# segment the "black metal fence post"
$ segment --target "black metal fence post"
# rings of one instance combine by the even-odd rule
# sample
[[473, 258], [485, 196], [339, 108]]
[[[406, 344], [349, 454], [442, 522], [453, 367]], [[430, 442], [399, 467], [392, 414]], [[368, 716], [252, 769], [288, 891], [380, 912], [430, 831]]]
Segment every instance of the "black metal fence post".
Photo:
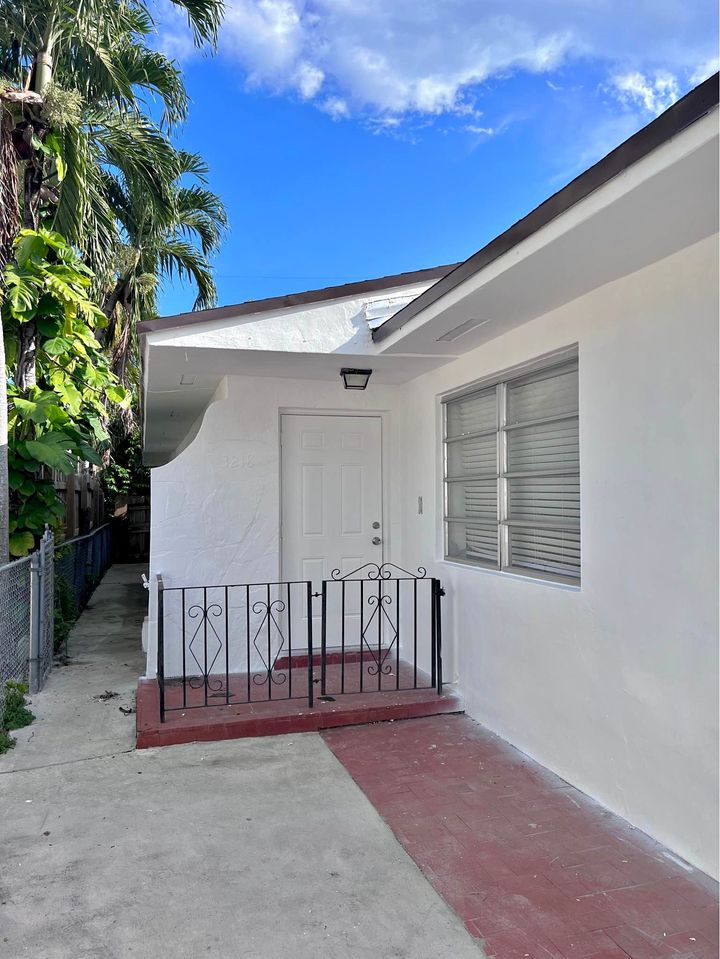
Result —
[[313, 674], [313, 637], [312, 614], [312, 583], [308, 580], [306, 587], [307, 631], [308, 663], [307, 667], [308, 673], [308, 705], [311, 709], [314, 705]]
[[158, 594], [157, 595], [157, 677], [159, 692], [160, 721], [165, 722], [165, 699], [164, 676], [164, 588], [162, 577], [159, 573], [156, 578]]
[[438, 613], [439, 599], [437, 589], [437, 580], [433, 578], [431, 582], [431, 686], [435, 689], [437, 685], [437, 650], [438, 634], [437, 630], [438, 622]]
[[443, 680], [442, 673], [442, 597], [446, 594], [439, 580], [435, 580], [437, 597], [436, 600], [436, 657], [437, 662], [436, 671], [436, 686], [438, 695], [442, 695]]
[[326, 654], [327, 648], [327, 584], [325, 580], [322, 582], [321, 603], [321, 695], [326, 696], [327, 670]]

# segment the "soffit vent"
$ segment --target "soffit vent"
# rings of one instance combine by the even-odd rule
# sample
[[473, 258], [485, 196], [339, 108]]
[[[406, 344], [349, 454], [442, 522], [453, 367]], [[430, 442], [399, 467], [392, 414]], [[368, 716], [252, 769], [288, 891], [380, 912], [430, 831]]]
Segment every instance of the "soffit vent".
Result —
[[458, 339], [464, 335], [490, 322], [490, 319], [478, 319], [474, 318], [466, 321], [443, 334], [437, 338], [436, 342], [452, 342]]

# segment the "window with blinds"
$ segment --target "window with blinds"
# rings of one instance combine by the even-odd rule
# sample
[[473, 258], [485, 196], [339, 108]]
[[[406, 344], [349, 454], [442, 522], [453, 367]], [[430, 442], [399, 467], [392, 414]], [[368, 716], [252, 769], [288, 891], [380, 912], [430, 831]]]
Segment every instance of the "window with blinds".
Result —
[[520, 373], [445, 402], [445, 557], [518, 573], [577, 582], [580, 577], [580, 505], [578, 403], [578, 366], [576, 358], [525, 373]]

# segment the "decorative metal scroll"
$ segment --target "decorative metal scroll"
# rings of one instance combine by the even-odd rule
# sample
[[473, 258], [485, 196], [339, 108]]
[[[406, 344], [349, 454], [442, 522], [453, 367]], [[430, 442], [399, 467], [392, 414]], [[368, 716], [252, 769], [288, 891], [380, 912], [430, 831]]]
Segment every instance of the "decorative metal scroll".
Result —
[[[372, 594], [367, 599], [368, 605], [374, 607], [373, 611], [361, 633], [361, 639], [363, 644], [367, 649], [373, 661], [367, 668], [368, 675], [375, 676], [380, 672], [384, 675], [389, 675], [393, 672], [391, 663], [385, 664], [398, 638], [398, 632], [397, 627], [386, 610], [385, 605], [392, 606], [393, 600], [389, 594], [380, 595]], [[383, 655], [379, 658], [377, 654], [378, 650], [371, 645], [368, 638], [371, 625], [378, 618], [382, 627], [383, 621], [389, 625], [392, 638], [388, 646], [382, 648]]]
[[[366, 563], [344, 575], [338, 567], [322, 583], [322, 591], [313, 593], [313, 583], [305, 581], [193, 587], [166, 587], [158, 579], [158, 679], [161, 721], [167, 712], [214, 706], [232, 706], [277, 698], [304, 699], [312, 708], [317, 700], [313, 689], [319, 681], [321, 698], [332, 700], [327, 693], [352, 694], [395, 690], [442, 689], [440, 582], [420, 566], [415, 571], [390, 563]], [[166, 654], [170, 651], [170, 675], [166, 684]], [[321, 643], [313, 642], [320, 618]], [[321, 609], [312, 607], [315, 596], [323, 603]], [[204, 695], [190, 694], [191, 690], [204, 690]]]
[[[416, 572], [411, 571], [390, 562], [381, 564], [367, 563], [343, 576], [340, 569], [334, 569], [331, 573], [331, 581], [340, 583], [359, 582], [378, 582], [378, 591], [368, 594], [364, 600], [366, 607], [372, 610], [367, 619], [362, 625], [360, 636], [361, 647], [365, 653], [369, 655], [365, 671], [370, 676], [391, 675], [393, 671], [392, 665], [393, 657], [397, 655], [399, 640], [398, 611], [395, 607], [395, 600], [390, 592], [383, 587], [385, 583], [389, 589], [391, 583], [410, 582], [426, 579], [427, 571], [425, 567], [418, 567]], [[375, 641], [373, 633], [384, 635], [386, 643], [381, 645]]]
[[[200, 671], [201, 677], [190, 677], [188, 681], [190, 686], [195, 689], [205, 686], [215, 691], [220, 690], [223, 685], [222, 678], [210, 679], [212, 669], [223, 647], [223, 643], [210, 617], [219, 618], [223, 612], [221, 605], [213, 603], [205, 607], [195, 603], [188, 610], [188, 617], [193, 620], [200, 618], [196, 629], [188, 645], [188, 649]], [[203, 634], [200, 641], [203, 648], [204, 666], [200, 661], [194, 648], [202, 630]], [[210, 642], [215, 650], [211, 660], [208, 665], [208, 646]]]
[[[424, 579], [428, 571], [423, 567], [418, 567], [416, 574], [391, 563], [376, 564], [368, 563], [342, 576], [340, 569], [334, 569], [331, 573], [332, 581], [370, 580], [374, 581], [396, 579]], [[404, 575], [401, 576], [393, 575], [393, 569]], [[357, 573], [364, 573], [357, 578]]]
[[[253, 675], [253, 684], [258, 685], [263, 685], [267, 682], [272, 682], [279, 686], [287, 682], [287, 675], [283, 672], [274, 672], [277, 661], [286, 643], [285, 637], [274, 613], [282, 614], [285, 610], [287, 605], [281, 600], [277, 599], [270, 602], [257, 601], [253, 603], [252, 610], [257, 615], [263, 614], [263, 618], [254, 635], [253, 644], [264, 666], [264, 672]], [[267, 625], [269, 629], [269, 641], [258, 643], [258, 639]], [[273, 655], [273, 635], [278, 636], [280, 641]]]

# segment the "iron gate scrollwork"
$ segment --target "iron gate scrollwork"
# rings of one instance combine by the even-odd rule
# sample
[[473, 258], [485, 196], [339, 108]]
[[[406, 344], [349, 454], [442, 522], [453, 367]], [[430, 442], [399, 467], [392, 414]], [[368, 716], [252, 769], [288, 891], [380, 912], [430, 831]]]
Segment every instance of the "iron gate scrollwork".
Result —
[[[442, 689], [440, 582], [420, 567], [415, 572], [387, 563], [367, 564], [346, 573], [336, 568], [315, 593], [310, 581], [191, 587], [165, 587], [158, 576], [158, 678], [161, 719], [167, 712], [255, 703], [279, 699], [301, 699], [314, 706], [316, 685], [323, 700], [331, 700], [340, 695], [400, 692], [415, 689]], [[319, 652], [313, 642], [313, 623], [319, 619], [321, 638]], [[313, 600], [320, 603], [320, 610], [313, 609]]]
[[[321, 649], [321, 695], [396, 691], [423, 688], [442, 688], [441, 670], [440, 599], [442, 593], [439, 580], [427, 577], [427, 570], [420, 566], [414, 572], [390, 563], [378, 564], [368, 563], [348, 572], [336, 568], [322, 585]], [[335, 658], [339, 668], [333, 669]]]

